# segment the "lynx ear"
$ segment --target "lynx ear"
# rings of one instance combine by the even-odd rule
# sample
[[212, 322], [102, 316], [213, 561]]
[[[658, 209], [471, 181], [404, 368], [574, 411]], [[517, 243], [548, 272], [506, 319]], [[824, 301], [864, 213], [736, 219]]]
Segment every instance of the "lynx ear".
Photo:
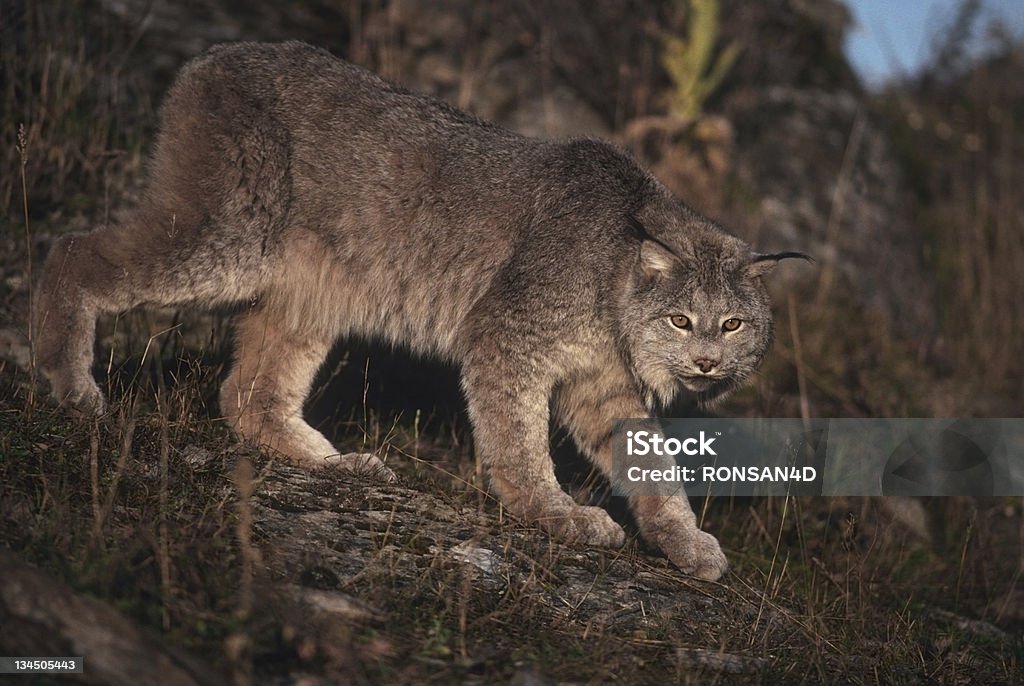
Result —
[[656, 240], [642, 240], [640, 251], [640, 268], [645, 278], [652, 279], [664, 276], [675, 266], [680, 264], [679, 259], [663, 245]]
[[788, 251], [779, 253], [767, 254], [754, 254], [749, 262], [744, 269], [745, 273], [751, 278], [762, 276], [768, 273], [777, 265], [780, 260], [790, 258], [796, 258], [805, 260], [809, 262], [814, 262], [813, 258], [806, 254], [794, 251]]

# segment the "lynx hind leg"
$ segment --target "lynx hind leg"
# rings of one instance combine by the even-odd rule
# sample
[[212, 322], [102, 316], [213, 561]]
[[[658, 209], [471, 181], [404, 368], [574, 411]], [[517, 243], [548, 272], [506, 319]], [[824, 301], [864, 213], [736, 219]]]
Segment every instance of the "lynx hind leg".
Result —
[[[713, 582], [724, 574], [728, 566], [727, 560], [716, 539], [698, 528], [695, 517], [685, 492], [669, 496], [657, 494], [629, 496], [629, 502], [644, 540], [661, 549], [673, 564], [686, 573]], [[607, 478], [616, 478], [612, 460], [612, 423], [614, 419], [647, 417], [648, 413], [635, 392], [626, 384], [618, 384], [618, 391], [608, 392], [609, 384], [595, 378], [578, 380], [559, 389], [555, 405], [560, 421], [574, 437], [579, 447]]]
[[342, 454], [320, 433], [303, 419], [302, 410], [316, 373], [330, 349], [331, 341], [328, 337], [289, 332], [285, 325], [286, 317], [263, 305], [240, 316], [235, 325], [235, 360], [232, 370], [222, 386], [220, 396], [221, 410], [240, 439], [281, 454], [302, 467], [313, 469], [333, 466], [356, 472], [367, 473], [389, 481], [397, 477], [376, 455], [355, 453]]
[[[179, 246], [165, 237], [166, 224], [155, 211], [139, 211], [120, 224], [97, 229], [89, 233], [66, 235], [56, 239], [44, 264], [35, 290], [32, 308], [36, 362], [51, 385], [52, 394], [57, 401], [71, 409], [86, 412], [102, 412], [105, 399], [91, 374], [96, 320], [100, 314], [125, 311], [139, 304], [172, 305], [209, 298], [209, 293], [229, 293], [231, 288], [222, 284], [228, 277], [224, 270], [204, 270], [202, 260], [184, 259], [178, 252]], [[194, 227], [183, 218], [179, 227], [183, 232]]]
[[[477, 456], [487, 471], [491, 486], [506, 509], [517, 517], [540, 526], [546, 532], [559, 539], [605, 547], [619, 547], [625, 543], [625, 532], [602, 508], [578, 505], [557, 483], [549, 448], [549, 407], [545, 386], [514, 382], [522, 371], [494, 369], [493, 359], [501, 359], [489, 354], [479, 356], [488, 363], [481, 366], [470, 362], [463, 366], [463, 383], [473, 427]], [[503, 382], [494, 384], [495, 377]]]
[[32, 312], [36, 362], [44, 377], [49, 381], [53, 398], [62, 405], [84, 413], [103, 412], [104, 398], [91, 373], [96, 319], [105, 301], [118, 300], [107, 288], [109, 273], [89, 244], [98, 240], [94, 234], [61, 236], [55, 241], [45, 262], [35, 291]]

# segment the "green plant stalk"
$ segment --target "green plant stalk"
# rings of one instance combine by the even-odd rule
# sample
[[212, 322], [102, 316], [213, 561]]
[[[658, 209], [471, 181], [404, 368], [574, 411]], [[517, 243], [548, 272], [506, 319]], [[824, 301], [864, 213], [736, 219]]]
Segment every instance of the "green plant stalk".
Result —
[[719, 9], [718, 0], [689, 0], [689, 20], [686, 38], [671, 36], [666, 38], [662, 55], [662, 63], [674, 84], [669, 104], [670, 112], [688, 122], [694, 121], [700, 118], [705, 101], [719, 86], [737, 59], [740, 51], [740, 45], [734, 41], [721, 50], [717, 58], [713, 59], [715, 48], [718, 41]]

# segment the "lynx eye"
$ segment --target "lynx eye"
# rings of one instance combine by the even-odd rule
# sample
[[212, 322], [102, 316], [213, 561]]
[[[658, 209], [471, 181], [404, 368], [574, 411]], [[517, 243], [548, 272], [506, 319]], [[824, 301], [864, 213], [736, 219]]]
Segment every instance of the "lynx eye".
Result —
[[724, 321], [722, 325], [723, 331], [730, 332], [738, 330], [742, 324], [742, 320], [735, 318], [731, 318]]
[[670, 317], [670, 321], [673, 326], [680, 329], [686, 329], [690, 328], [691, 324], [689, 318], [683, 315], [675, 315]]

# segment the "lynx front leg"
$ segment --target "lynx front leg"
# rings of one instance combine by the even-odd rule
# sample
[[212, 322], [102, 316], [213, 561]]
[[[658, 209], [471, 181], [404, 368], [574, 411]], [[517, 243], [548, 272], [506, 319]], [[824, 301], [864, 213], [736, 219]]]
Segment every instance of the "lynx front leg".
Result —
[[236, 323], [236, 356], [234, 368], [222, 386], [220, 397], [221, 409], [240, 438], [280, 453], [301, 466], [312, 468], [336, 466], [353, 471], [367, 472], [389, 480], [395, 479], [394, 473], [372, 454], [349, 453], [341, 454], [325, 437], [306, 422], [302, 415], [303, 403], [308, 395], [316, 372], [330, 348], [331, 340], [309, 334], [288, 332], [284, 327], [285, 318], [263, 307], [241, 316]]
[[[615, 471], [612, 462], [612, 420], [617, 419], [648, 417], [647, 412], [636, 393], [626, 384], [609, 384], [606, 379], [584, 378], [561, 387], [556, 396], [556, 408], [563, 423], [575, 438], [579, 447], [607, 477], [614, 478]], [[716, 580], [727, 570], [727, 561], [716, 539], [699, 529], [685, 492], [675, 495], [632, 495], [629, 500], [642, 535], [650, 543], [660, 548], [676, 566], [686, 573], [707, 580]], [[608, 387], [619, 389], [609, 393]]]
[[549, 449], [549, 386], [521, 380], [523, 367], [503, 371], [496, 368], [492, 356], [485, 364], [466, 363], [463, 370], [463, 384], [467, 397], [478, 456], [487, 470], [491, 485], [505, 507], [516, 516], [538, 525], [553, 536], [566, 540], [608, 547], [620, 547], [626, 538], [624, 532], [602, 508], [578, 505], [557, 483]]
[[695, 516], [684, 494], [679, 497], [651, 496], [635, 496], [630, 498], [631, 507], [635, 515], [642, 534], [647, 541], [659, 547], [677, 567], [687, 574], [709, 581], [714, 581], [720, 578], [728, 568], [728, 562], [716, 538], [698, 528]]

